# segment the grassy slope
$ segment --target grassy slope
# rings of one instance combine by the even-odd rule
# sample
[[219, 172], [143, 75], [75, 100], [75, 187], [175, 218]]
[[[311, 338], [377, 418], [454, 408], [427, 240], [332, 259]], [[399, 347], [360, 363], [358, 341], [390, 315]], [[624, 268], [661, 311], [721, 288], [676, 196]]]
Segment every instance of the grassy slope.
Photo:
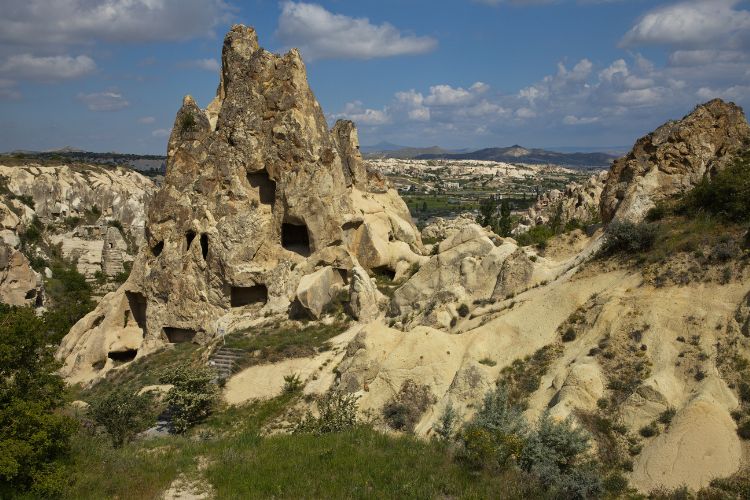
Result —
[[[363, 426], [345, 433], [324, 435], [279, 435], [261, 438], [259, 430], [265, 422], [277, 416], [300, 395], [286, 394], [274, 399], [228, 410], [217, 414], [187, 437], [170, 437], [132, 443], [119, 450], [113, 450], [106, 440], [83, 431], [75, 439], [70, 467], [72, 480], [64, 498], [157, 498], [181, 472], [191, 478], [204, 478], [219, 498], [429, 498], [448, 496], [458, 498], [526, 498], [539, 496], [518, 473], [512, 471], [493, 476], [472, 474], [454, 461], [443, 445], [414, 438], [389, 436]], [[209, 464], [205, 472], [198, 472], [197, 465], [199, 456]]]

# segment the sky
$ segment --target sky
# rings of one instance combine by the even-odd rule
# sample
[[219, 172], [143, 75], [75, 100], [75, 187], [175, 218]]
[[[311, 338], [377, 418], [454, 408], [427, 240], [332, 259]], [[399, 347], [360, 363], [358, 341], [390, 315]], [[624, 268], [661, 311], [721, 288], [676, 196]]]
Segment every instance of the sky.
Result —
[[165, 154], [167, 138], [183, 96], [190, 93], [204, 107], [216, 93], [223, 35], [234, 22], [256, 27], [261, 46], [276, 53], [299, 47], [306, 63], [310, 85], [332, 124], [339, 117], [356, 121], [363, 146], [386, 142], [410, 146], [440, 146], [455, 149], [513, 145], [587, 150], [628, 149], [636, 139], [670, 119], [680, 119], [696, 106], [717, 96], [750, 107], [750, 0], [331, 0], [318, 2], [253, 0], [3, 0], [0, 21], [0, 151], [57, 149], [66, 146], [100, 152]]

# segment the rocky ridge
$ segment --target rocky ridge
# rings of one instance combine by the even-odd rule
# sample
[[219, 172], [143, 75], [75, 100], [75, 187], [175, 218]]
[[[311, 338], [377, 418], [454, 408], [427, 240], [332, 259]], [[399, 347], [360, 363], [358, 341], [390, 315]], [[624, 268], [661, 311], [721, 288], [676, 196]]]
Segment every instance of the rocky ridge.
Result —
[[614, 219], [637, 221], [643, 220], [649, 210], [662, 200], [690, 189], [706, 176], [711, 176], [723, 169], [736, 153], [750, 144], [750, 129], [741, 107], [716, 99], [699, 106], [691, 113], [678, 121], [670, 121], [646, 136], [638, 140], [629, 154], [615, 162], [610, 170], [609, 177], [601, 197], [601, 214], [605, 223]]

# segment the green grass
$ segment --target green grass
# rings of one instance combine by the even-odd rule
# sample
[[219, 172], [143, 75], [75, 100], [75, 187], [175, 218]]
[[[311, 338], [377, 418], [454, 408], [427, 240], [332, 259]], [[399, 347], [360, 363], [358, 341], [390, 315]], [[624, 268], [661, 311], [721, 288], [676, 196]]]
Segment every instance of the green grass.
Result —
[[[383, 434], [363, 425], [347, 432], [320, 436], [304, 434], [261, 436], [259, 430], [302, 396], [296, 393], [237, 407], [230, 407], [214, 415], [187, 436], [174, 436], [130, 443], [120, 449], [112, 449], [107, 440], [83, 431], [74, 439], [72, 456], [68, 465], [70, 482], [62, 497], [79, 499], [120, 498], [157, 498], [181, 473], [192, 479], [201, 478], [213, 488], [217, 498], [458, 498], [541, 498], [542, 492], [517, 470], [496, 474], [470, 472], [453, 459], [449, 449], [437, 442]], [[197, 472], [199, 458], [209, 464], [204, 473]]]
[[216, 489], [218, 498], [439, 498], [443, 497], [466, 498], [487, 498], [495, 496], [506, 498], [527, 498], [534, 493], [526, 491], [526, 483], [516, 473], [494, 476], [476, 476], [457, 465], [439, 444], [410, 437], [392, 437], [361, 426], [350, 432], [320, 436], [310, 435], [279, 435], [261, 440], [257, 447], [231, 446], [222, 453], [221, 460], [208, 470], [207, 476]]
[[78, 387], [71, 388], [71, 398], [89, 401], [98, 398], [114, 390], [123, 391], [134, 393], [145, 386], [159, 384], [159, 374], [164, 370], [182, 363], [191, 361], [198, 362], [201, 348], [195, 344], [187, 343], [181, 343], [161, 350], [146, 357], [133, 362], [127, 369], [109, 372], [105, 378], [88, 389], [82, 389]]
[[242, 350], [250, 354], [260, 350], [260, 355], [246, 358], [241, 365], [246, 366], [265, 363], [273, 363], [289, 358], [309, 357], [326, 349], [326, 342], [344, 331], [347, 327], [346, 323], [336, 322], [330, 325], [314, 324], [301, 328], [285, 327], [276, 327], [231, 334], [226, 337], [226, 347]]

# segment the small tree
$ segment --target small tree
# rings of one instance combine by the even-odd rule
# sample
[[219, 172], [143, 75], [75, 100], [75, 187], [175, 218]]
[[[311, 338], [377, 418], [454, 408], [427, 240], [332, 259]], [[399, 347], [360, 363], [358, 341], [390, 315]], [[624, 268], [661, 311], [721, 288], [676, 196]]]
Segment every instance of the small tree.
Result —
[[340, 391], [330, 391], [318, 400], [317, 405], [319, 415], [317, 418], [308, 410], [306, 414], [294, 428], [294, 433], [304, 433], [323, 434], [340, 432], [354, 427], [357, 423], [357, 404], [358, 396], [351, 394], [346, 394]]
[[439, 419], [433, 429], [439, 438], [445, 441], [448, 441], [452, 439], [456, 431], [456, 427], [460, 419], [458, 412], [454, 408], [451, 402], [449, 401]]
[[65, 480], [65, 473], [62, 463], [69, 451], [70, 439], [76, 428], [75, 421], [59, 413], [59, 409], [63, 404], [64, 385], [60, 376], [55, 373], [58, 366], [53, 357], [54, 347], [49, 345], [44, 333], [44, 325], [31, 308], [13, 308], [0, 304], [0, 498], [12, 498], [30, 491], [33, 497], [54, 496], [59, 494]]
[[131, 395], [124, 392], [115, 391], [93, 402], [89, 410], [89, 414], [96, 423], [104, 428], [111, 439], [113, 447], [118, 448], [130, 441], [140, 432], [146, 429], [155, 420], [150, 410], [152, 399], [148, 394], [138, 395]]
[[555, 421], [546, 410], [540, 418], [535, 431], [531, 433], [524, 446], [519, 461], [521, 468], [534, 475], [548, 488], [557, 492], [559, 496], [578, 498], [594, 498], [599, 496], [602, 490], [602, 483], [597, 464], [587, 453], [590, 448], [589, 437], [585, 431], [575, 428], [570, 417], [560, 422]]
[[191, 427], [205, 419], [212, 411], [217, 399], [217, 387], [214, 382], [215, 372], [205, 367], [199, 367], [183, 364], [163, 372], [160, 377], [160, 383], [174, 385], [167, 394], [165, 398], [171, 417], [171, 430], [176, 433], [183, 433]]
[[460, 440], [463, 446], [461, 457], [471, 468], [479, 469], [484, 468], [505, 468], [509, 461], [519, 455], [523, 447], [525, 438], [528, 432], [528, 426], [519, 407], [510, 404], [507, 390], [505, 386], [501, 385], [486, 394], [482, 405], [472, 420], [461, 433]]

